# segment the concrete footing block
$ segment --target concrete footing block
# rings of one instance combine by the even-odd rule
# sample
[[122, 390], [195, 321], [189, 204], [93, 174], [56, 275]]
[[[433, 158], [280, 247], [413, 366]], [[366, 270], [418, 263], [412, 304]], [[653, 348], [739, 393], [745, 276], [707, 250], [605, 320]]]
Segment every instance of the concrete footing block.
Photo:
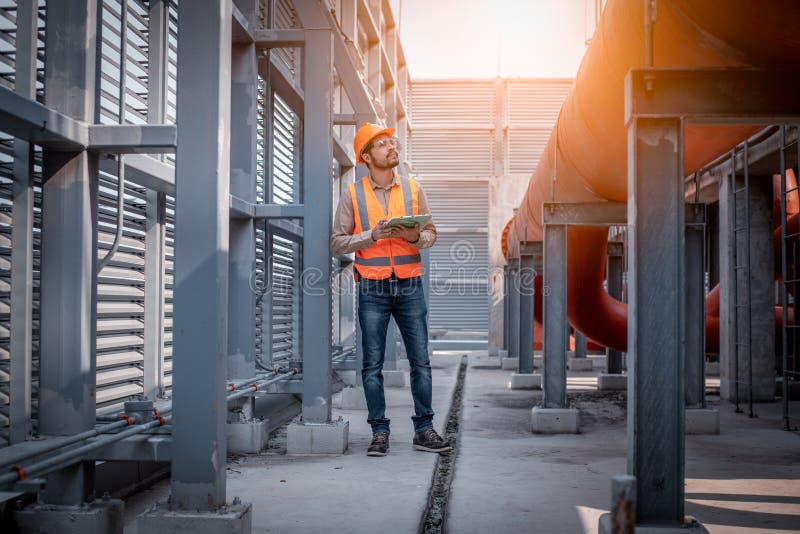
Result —
[[512, 373], [508, 385], [508, 389], [523, 389], [527, 390], [540, 389], [542, 388], [542, 374], [524, 373]]
[[627, 390], [627, 375], [623, 374], [599, 374], [597, 384], [598, 390]]
[[578, 432], [578, 413], [577, 409], [571, 408], [553, 408], [533, 407], [531, 415], [531, 431], [535, 433], [548, 434], [574, 434]]
[[344, 410], [367, 410], [367, 407], [365, 393], [363, 387], [344, 387], [341, 392], [341, 403], [340, 408]]
[[497, 354], [498, 357], [501, 358], [508, 358], [508, 350], [506, 349], [498, 349]]
[[351, 387], [356, 385], [357, 376], [355, 370], [337, 370], [336, 372], [346, 387]]
[[153, 534], [181, 534], [189, 532], [196, 534], [250, 534], [252, 527], [252, 505], [248, 503], [243, 503], [228, 505], [216, 511], [196, 511], [170, 510], [166, 503], [162, 503], [142, 514], [138, 519], [138, 532]]
[[401, 359], [397, 360], [396, 365], [397, 370], [406, 373], [410, 371], [410, 362], [406, 359]]
[[708, 376], [720, 376], [720, 365], [719, 360], [715, 362], [706, 362], [705, 367], [705, 374]]
[[39, 504], [14, 512], [14, 516], [20, 532], [29, 533], [67, 534], [96, 532], [106, 534], [122, 534], [124, 525], [124, 501], [116, 499], [101, 499], [82, 507]]
[[719, 411], [712, 409], [704, 409], [699, 408], [695, 409], [685, 409], [685, 434], [719, 434], [720, 428]]
[[570, 357], [567, 364], [569, 370], [574, 371], [593, 371], [593, 360], [589, 358], [585, 357], [584, 358]]
[[543, 367], [544, 359], [543, 361], [543, 356], [539, 355], [540, 356], [534, 356], [534, 368], [538, 369], [542, 369]]
[[287, 429], [287, 455], [343, 454], [348, 445], [349, 429], [349, 422], [340, 419], [327, 423], [292, 423]]
[[407, 385], [405, 372], [398, 370], [383, 370], [382, 372], [384, 380], [384, 387], [388, 387], [401, 388]]
[[[634, 529], [635, 534], [708, 534], [708, 530], [694, 518], [690, 516], [686, 516], [683, 525], [636, 525]], [[600, 516], [598, 528], [598, 534], [613, 534], [611, 523], [611, 513], [606, 513]]]
[[244, 454], [245, 453], [258, 453], [265, 447], [268, 441], [268, 420], [255, 419], [251, 421], [227, 423], [227, 444], [228, 452]]
[[517, 370], [518, 368], [519, 362], [518, 358], [513, 358], [505, 357], [501, 359], [501, 368], [504, 370]]

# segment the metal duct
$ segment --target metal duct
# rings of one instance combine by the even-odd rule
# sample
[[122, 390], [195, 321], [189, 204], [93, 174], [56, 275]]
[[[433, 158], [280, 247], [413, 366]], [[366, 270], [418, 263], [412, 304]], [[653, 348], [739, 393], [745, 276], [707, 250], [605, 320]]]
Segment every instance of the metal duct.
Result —
[[[559, 119], [550, 136], [545, 153], [531, 179], [508, 238], [512, 254], [516, 241], [542, 239], [541, 210], [544, 201], [585, 202], [610, 201], [623, 202], [627, 201], [627, 130], [623, 122], [624, 96], [623, 89], [624, 77], [631, 68], [645, 66], [644, 0], [608, 0], [600, 23], [580, 66], [573, 88], [563, 105]], [[800, 20], [800, 3], [795, 0], [775, 0], [766, 4], [749, 0], [660, 0], [657, 4], [657, 18], [653, 27], [654, 66], [693, 67], [747, 66], [788, 68], [800, 66], [800, 35], [791, 21]], [[627, 349], [627, 307], [602, 289], [606, 255], [607, 228], [571, 227], [568, 232], [568, 318], [571, 324], [592, 340], [618, 350]], [[688, 174], [757, 132], [761, 126], [687, 126], [685, 134], [685, 170]]]

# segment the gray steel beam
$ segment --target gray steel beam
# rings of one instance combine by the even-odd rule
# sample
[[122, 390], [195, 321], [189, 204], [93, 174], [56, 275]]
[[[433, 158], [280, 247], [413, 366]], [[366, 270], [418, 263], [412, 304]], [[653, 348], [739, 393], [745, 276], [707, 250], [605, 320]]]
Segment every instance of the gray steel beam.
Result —
[[270, 81], [270, 86], [286, 103], [298, 116], [301, 121], [303, 119], [304, 91], [294, 83], [293, 77], [286, 70], [283, 66], [279, 64], [275, 58], [270, 55], [271, 57], [259, 56], [258, 61], [258, 70], [260, 75]]
[[534, 280], [536, 275], [534, 255], [529, 253], [521, 247], [520, 254], [518, 280], [519, 322], [518, 331], [519, 335], [518, 348], [518, 373], [533, 373], [534, 366]]
[[509, 329], [510, 341], [508, 351], [508, 358], [519, 358], [520, 350], [520, 288], [519, 265], [519, 258], [514, 258], [510, 260], [509, 269]]
[[334, 157], [337, 161], [342, 169], [342, 173], [356, 166], [354, 162], [351, 158], [347, 147], [338, 136], [334, 135], [333, 141], [334, 141], [333, 145]]
[[636, 118], [628, 126], [629, 249], [628, 362], [629, 381], [628, 412], [628, 473], [637, 479], [637, 523], [646, 524], [663, 523], [682, 524], [684, 517], [684, 395], [683, 380], [685, 321], [683, 142], [683, 124], [679, 118]]
[[573, 336], [574, 336], [575, 349], [574, 352], [576, 358], [587, 358], [587, 340], [585, 336], [580, 332], [578, 330], [574, 330]]
[[86, 149], [106, 153], [142, 153], [146, 154], [167, 153], [173, 153], [177, 144], [177, 126], [170, 124], [158, 124], [136, 125], [129, 124], [107, 125], [96, 124], [88, 127], [89, 145]]
[[[33, 245], [34, 203], [33, 176], [33, 144], [17, 138], [14, 142], [12, 229], [11, 274], [10, 361], [9, 406], [9, 441], [12, 445], [26, 441], [31, 430], [32, 354]], [[38, 10], [34, 2], [22, 2], [17, 5], [16, 19], [17, 23], [15, 73], [15, 93], [33, 100], [36, 96], [36, 69]]]
[[[53, 150], [78, 151], [83, 150], [88, 144], [88, 130], [84, 121], [58, 111], [49, 105], [45, 106], [32, 99], [17, 93], [5, 87], [0, 87], [0, 129], [4, 132], [15, 137], [32, 143], [41, 145]], [[88, 117], [85, 121], [91, 121], [95, 117]]]
[[283, 205], [275, 204], [254, 204], [253, 217], [257, 219], [303, 219], [306, 207], [302, 204], [287, 204]]
[[[255, 373], [256, 309], [256, 293], [252, 283], [256, 267], [256, 248], [255, 219], [231, 219], [230, 224], [229, 288], [228, 313], [228, 379], [251, 378]], [[257, 87], [258, 82], [256, 52], [256, 45], [243, 43], [232, 45], [231, 78], [231, 169], [230, 182], [231, 198], [235, 195], [251, 203], [256, 203], [257, 145], [257, 120], [258, 116]]]
[[696, 68], [692, 69], [674, 68], [631, 69], [625, 78], [625, 121], [627, 125], [636, 117], [682, 117], [685, 121], [707, 124], [753, 124], [757, 125], [795, 123], [800, 115], [800, 101], [785, 88], [800, 85], [800, 74], [796, 69], [782, 70], [766, 70], [751, 68], [720, 67], [716, 68]]
[[[339, 31], [333, 31], [334, 55], [334, 66], [355, 112], [368, 116], [363, 120], [359, 121], [378, 122], [378, 113], [370, 95], [363, 82], [357, 68], [354, 64], [343, 36]], [[295, 6], [304, 28], [316, 28], [323, 27], [338, 28], [338, 23], [333, 15], [316, 2], [297, 2]], [[310, 86], [306, 82], [306, 87]]]
[[614, 226], [626, 224], [627, 218], [626, 203], [606, 202], [578, 203], [556, 202], [544, 202], [543, 207], [543, 224], [550, 224], [584, 226]]
[[[701, 224], [687, 222], [685, 228], [685, 282], [686, 299], [685, 332], [686, 337], [684, 358], [685, 380], [685, 405], [695, 407], [705, 407], [705, 292], [704, 288], [705, 274], [705, 226]], [[705, 216], [705, 204], [693, 204], [686, 206], [686, 220], [691, 218], [695, 221]]]
[[[161, 395], [163, 384], [163, 341], [165, 254], [166, 193], [161, 190], [148, 189], [146, 196], [145, 276], [143, 383], [143, 393], [145, 397], [154, 401]], [[147, 119], [149, 123], [162, 123], [165, 117], [166, 91], [166, 58], [168, 23], [168, 10], [164, 0], [154, 0], [149, 3], [148, 62], [148, 114]], [[144, 156], [129, 156], [124, 159], [126, 176], [137, 183], [141, 183], [133, 169], [141, 158], [148, 158], [141, 163], [157, 160]], [[174, 195], [174, 169], [161, 162], [156, 162], [165, 167], [171, 182], [170, 190]]]
[[[44, 151], [42, 226], [40, 379], [39, 406], [39, 432], [46, 435], [67, 435], [93, 429], [95, 417], [96, 256], [97, 244], [97, 156], [84, 151], [57, 152], [48, 149]], [[95, 89], [97, 3], [90, 0], [72, 0], [48, 4], [46, 24], [59, 30], [46, 32], [45, 92], [47, 106], [63, 117], [70, 117], [61, 127], [79, 121], [93, 121], [95, 113]], [[80, 463], [50, 475], [44, 497], [48, 503], [78, 505], [93, 493], [93, 464]], [[65, 146], [76, 148], [74, 142]]]
[[[146, 188], [173, 195], [175, 194], [175, 168], [148, 155], [138, 154], [129, 154], [124, 159], [124, 168], [126, 179], [134, 182]], [[116, 160], [107, 158], [101, 158], [99, 163], [101, 171], [115, 174], [119, 168]]]
[[[302, 175], [303, 197], [305, 208], [303, 250], [303, 288], [302, 319], [303, 373], [304, 377], [302, 414], [304, 423], [330, 423], [331, 410], [331, 329], [330, 283], [331, 267], [330, 241], [332, 214], [332, 166], [333, 160], [332, 123], [333, 71], [333, 38], [331, 29], [315, 29], [306, 31], [306, 51], [304, 65], [305, 88], [314, 96], [305, 100], [303, 136], [303, 170]], [[314, 9], [319, 9], [318, 5], [309, 5]]]
[[174, 448], [182, 452], [173, 459], [171, 507], [179, 509], [212, 510], [225, 504], [226, 411], [227, 407], [225, 388], [227, 345], [229, 217], [231, 57], [232, 19], [230, 0], [207, 0], [192, 3], [192, 9], [182, 10], [179, 18], [177, 120], [181, 142], [178, 147], [176, 167], [175, 290], [173, 407], [174, 419]]
[[[612, 248], [620, 250], [618, 254], [609, 253], [607, 257], [607, 275], [606, 275], [608, 294], [621, 302], [623, 297], [622, 284], [623, 266], [622, 243], [617, 243], [609, 242], [609, 251], [612, 252], [611, 245], [618, 245]], [[611, 374], [621, 374], [623, 370], [623, 352], [608, 348], [606, 349], [607, 361], [607, 372]]]
[[232, 4], [232, 42], [234, 45], [241, 44], [250, 44], [254, 42], [253, 30], [251, 26], [250, 21], [256, 14], [245, 4], [244, 11], [237, 6], [237, 1]]
[[359, 124], [357, 118], [355, 114], [334, 114], [334, 124], [337, 125], [355, 125]]
[[[567, 408], [566, 385], [566, 353], [569, 347], [568, 342], [566, 266], [567, 262], [567, 227], [563, 224], [545, 224], [544, 229], [543, 325], [543, 408]], [[543, 213], [549, 211], [544, 206]]]
[[257, 48], [261, 49], [278, 48], [297, 48], [305, 46], [305, 30], [301, 29], [258, 29], [252, 32], [253, 40]]

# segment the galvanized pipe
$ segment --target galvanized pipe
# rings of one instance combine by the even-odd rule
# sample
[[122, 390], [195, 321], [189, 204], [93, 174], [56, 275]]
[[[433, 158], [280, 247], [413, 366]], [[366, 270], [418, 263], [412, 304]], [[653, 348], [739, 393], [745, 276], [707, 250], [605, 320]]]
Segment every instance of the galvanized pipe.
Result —
[[73, 444], [128, 425], [127, 421], [121, 420], [95, 429], [70, 436], [62, 440], [53, 439], [53, 443], [40, 448], [33, 452], [29, 450], [20, 451], [16, 454], [7, 459], [0, 465], [0, 469], [8, 468], [10, 466], [32, 457], [48, 453], [68, 446]]
[[81, 457], [87, 453], [104, 446], [162, 425], [167, 420], [157, 419], [147, 423], [136, 425], [127, 430], [101, 438], [93, 442], [27, 466], [21, 466], [10, 473], [0, 476], [0, 486], [12, 483], [31, 475], [43, 475], [80, 460]]
[[283, 373], [278, 375], [273, 378], [261, 381], [258, 381], [251, 386], [243, 389], [238, 389], [227, 396], [227, 401], [229, 402], [233, 400], [250, 394], [265, 386], [284, 380], [296, 374], [296, 370], [291, 371], [293, 372]]

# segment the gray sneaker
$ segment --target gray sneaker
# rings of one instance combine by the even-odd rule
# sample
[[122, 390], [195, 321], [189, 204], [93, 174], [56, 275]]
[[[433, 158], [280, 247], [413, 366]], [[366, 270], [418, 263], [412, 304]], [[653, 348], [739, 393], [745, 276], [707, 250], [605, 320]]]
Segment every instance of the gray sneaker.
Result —
[[439, 453], [452, 451], [452, 446], [445, 440], [432, 428], [428, 428], [420, 432], [415, 433], [413, 441], [413, 448], [416, 450]]
[[373, 438], [367, 450], [367, 456], [384, 456], [388, 453], [389, 445], [389, 432], [378, 432], [372, 436]]

